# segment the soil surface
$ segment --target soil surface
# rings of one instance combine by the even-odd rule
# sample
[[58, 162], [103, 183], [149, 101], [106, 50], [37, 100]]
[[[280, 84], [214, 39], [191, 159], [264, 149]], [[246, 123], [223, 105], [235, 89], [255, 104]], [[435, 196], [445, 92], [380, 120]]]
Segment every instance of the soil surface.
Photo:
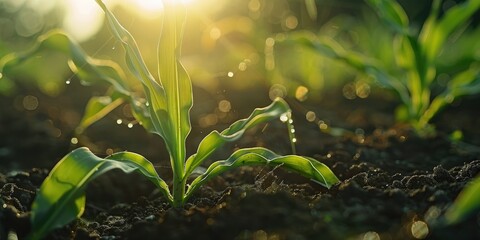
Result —
[[[326, 98], [314, 103], [289, 101], [293, 107], [298, 141], [297, 154], [313, 157], [330, 166], [342, 182], [328, 190], [313, 182], [279, 168], [263, 167], [246, 167], [221, 175], [200, 189], [183, 209], [172, 209], [152, 184], [137, 174], [126, 175], [120, 172], [113, 171], [92, 182], [87, 189], [87, 207], [82, 218], [49, 234], [48, 239], [317, 239], [480, 239], [480, 214], [473, 215], [460, 225], [445, 226], [440, 218], [467, 182], [480, 173], [480, 146], [479, 120], [476, 116], [478, 99], [469, 99], [448, 109], [435, 120], [439, 130], [437, 136], [425, 139], [417, 137], [408, 127], [394, 124], [392, 114], [394, 103], [380, 100], [373, 96], [366, 100], [352, 100]], [[29, 212], [35, 193], [53, 165], [69, 151], [81, 145], [86, 145], [104, 157], [108, 151], [127, 150], [143, 154], [155, 163], [161, 175], [170, 180], [166, 155], [158, 137], [145, 134], [139, 125], [128, 129], [114, 123], [116, 113], [94, 125], [75, 146], [70, 143], [74, 126], [64, 119], [64, 111], [52, 112], [51, 108], [80, 109], [88, 97], [81, 98], [77, 101], [58, 101], [29, 90], [31, 94], [38, 97], [40, 103], [36, 111], [28, 111], [15, 105], [15, 98], [1, 97], [0, 102], [0, 207], [0, 240], [16, 234], [22, 240], [29, 231]], [[196, 123], [204, 110], [213, 112], [218, 100], [228, 96], [233, 108], [232, 117], [246, 117], [254, 107], [268, 105], [268, 98], [248, 99], [222, 92], [221, 94], [199, 94], [193, 114], [193, 131], [189, 141], [189, 152], [193, 151], [202, 137], [213, 128], [221, 129], [234, 119], [226, 118], [213, 127], [202, 129]], [[228, 146], [215, 156], [219, 159], [226, 158], [233, 149], [246, 146], [264, 146], [282, 154], [290, 154], [286, 128], [279, 121], [253, 130], [237, 144]], [[306, 110], [313, 111], [327, 123], [354, 132], [340, 136], [334, 136], [321, 132], [317, 125], [306, 121], [304, 115]], [[448, 134], [457, 129], [464, 131], [464, 142], [449, 141]], [[75, 88], [67, 91], [60, 99], [68, 99], [76, 91], [88, 91]], [[268, 92], [260, 88], [257, 93], [248, 92], [249, 96], [268, 96]]]

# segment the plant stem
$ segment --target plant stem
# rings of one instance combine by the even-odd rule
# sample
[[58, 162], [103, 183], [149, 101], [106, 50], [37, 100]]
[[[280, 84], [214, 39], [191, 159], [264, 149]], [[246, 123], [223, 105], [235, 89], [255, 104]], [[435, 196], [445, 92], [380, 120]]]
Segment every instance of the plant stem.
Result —
[[186, 178], [185, 178], [182, 176], [174, 176], [173, 189], [173, 207], [178, 208], [182, 207], [184, 203], [185, 190], [186, 182]]

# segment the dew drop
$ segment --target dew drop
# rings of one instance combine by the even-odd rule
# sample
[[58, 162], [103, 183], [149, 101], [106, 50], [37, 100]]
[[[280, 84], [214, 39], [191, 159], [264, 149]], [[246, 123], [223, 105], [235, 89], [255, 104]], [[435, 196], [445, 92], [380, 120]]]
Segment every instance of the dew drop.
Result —
[[144, 104], [148, 107], [150, 105], [149, 102], [147, 102]]
[[3, 75], [0, 71], [0, 79], [3, 78]]
[[295, 129], [292, 128], [290, 131], [291, 133], [295, 133]]
[[231, 72], [228, 72], [227, 76], [231, 78], [234, 76], [234, 73], [230, 71]]
[[74, 144], [78, 144], [78, 139], [74, 137], [75, 138], [71, 138], [71, 143]]
[[292, 142], [295, 143], [297, 142], [297, 139], [296, 138], [292, 138]]
[[291, 119], [289, 119], [288, 122], [289, 124], [293, 124], [293, 120]]
[[117, 119], [116, 123], [119, 125], [123, 123], [123, 120], [121, 119]]
[[71, 83], [70, 79], [68, 80], [67, 81], [66, 79], [65, 84], [69, 85]]
[[129, 128], [133, 128], [134, 124], [132, 123], [128, 123], [127, 127]]
[[286, 122], [287, 122], [289, 118], [288, 118], [287, 114], [282, 114], [280, 117], [280, 121], [285, 123]]
[[116, 46], [114, 46], [113, 45], [112, 50], [115, 50], [116, 48]]

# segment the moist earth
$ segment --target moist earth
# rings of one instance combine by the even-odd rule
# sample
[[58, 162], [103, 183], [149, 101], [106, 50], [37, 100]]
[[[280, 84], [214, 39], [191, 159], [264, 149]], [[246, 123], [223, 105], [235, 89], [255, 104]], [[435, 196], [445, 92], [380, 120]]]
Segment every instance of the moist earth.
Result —
[[[474, 120], [464, 116], [476, 111], [473, 104], [449, 109], [443, 117], [436, 120], [440, 130], [435, 137], [419, 138], [406, 126], [393, 124], [387, 114], [370, 114], [386, 106], [361, 103], [353, 106], [340, 102], [344, 108], [330, 119], [347, 119], [337, 124], [356, 133], [337, 136], [322, 133], [316, 125], [302, 120], [301, 111], [294, 107], [299, 154], [313, 157], [326, 164], [337, 174], [341, 182], [328, 190], [315, 183], [280, 168], [264, 167], [244, 167], [220, 176], [201, 188], [182, 209], [171, 208], [150, 182], [135, 174], [128, 175], [113, 171], [92, 182], [87, 189], [87, 206], [81, 219], [51, 233], [46, 239], [413, 239], [480, 239], [480, 214], [474, 214], [461, 224], [447, 227], [442, 220], [443, 214], [466, 184], [480, 173], [480, 148], [465, 142], [451, 140], [446, 133], [456, 128], [450, 119], [464, 119], [463, 126], [468, 142], [477, 144], [479, 137]], [[42, 163], [43, 159], [51, 158], [58, 159], [73, 147], [64, 143], [65, 139], [52, 137], [38, 118], [45, 119], [37, 114], [32, 117], [2, 104], [1, 124], [9, 129], [2, 128], [0, 190], [0, 240], [16, 234], [21, 239], [28, 235], [30, 207], [36, 192], [54, 162]], [[219, 156], [239, 147], [256, 145], [266, 146], [285, 155], [289, 153], [285, 127], [280, 123], [272, 123], [252, 131], [236, 145], [227, 147]], [[328, 112], [330, 105], [326, 103], [307, 108], [323, 113]], [[169, 180], [168, 167], [159, 165], [160, 174]], [[373, 124], [379, 117], [385, 119], [383, 125]], [[194, 132], [193, 143], [201, 135], [202, 131]], [[26, 135], [20, 138], [16, 129], [24, 131]], [[93, 137], [92, 144], [102, 145]], [[36, 165], [35, 160], [39, 161], [36, 168], [22, 170]], [[14, 142], [6, 141], [11, 137], [17, 137]], [[8, 155], [7, 150], [21, 153]]]

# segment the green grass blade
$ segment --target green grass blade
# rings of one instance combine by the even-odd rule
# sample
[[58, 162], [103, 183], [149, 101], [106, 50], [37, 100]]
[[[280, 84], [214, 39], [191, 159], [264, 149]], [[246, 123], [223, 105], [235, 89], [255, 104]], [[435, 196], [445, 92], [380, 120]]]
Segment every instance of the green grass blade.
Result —
[[166, 183], [159, 177], [151, 163], [140, 155], [134, 153], [124, 152], [114, 154], [104, 159], [97, 157], [86, 148], [78, 148], [67, 155], [54, 167], [42, 184], [33, 203], [31, 219], [32, 225], [32, 232], [29, 236], [33, 239], [41, 239], [50, 231], [66, 224], [78, 217], [82, 215], [85, 207], [85, 189], [88, 183], [95, 178], [108, 171], [114, 169], [120, 169], [127, 173], [137, 171], [141, 173], [155, 184], [167, 197], [171, 202], [171, 197]]
[[205, 173], [196, 178], [191, 184], [188, 190], [186, 199], [188, 199], [196, 189], [212, 178], [226, 171], [243, 166], [264, 165], [280, 166], [287, 169], [302, 175], [328, 188], [340, 181], [331, 170], [327, 166], [312, 158], [294, 155], [280, 156], [269, 150], [264, 148], [257, 147], [238, 150], [225, 160], [212, 163]]
[[185, 177], [187, 177], [206, 159], [216, 150], [222, 147], [226, 143], [235, 141], [241, 137], [242, 137], [245, 131], [259, 124], [278, 119], [284, 114], [289, 114], [291, 110], [286, 102], [282, 98], [277, 98], [272, 104], [266, 107], [255, 109], [249, 117], [245, 119], [239, 120], [234, 123], [228, 128], [219, 133], [218, 131], [214, 131], [207, 135], [200, 143], [196, 153], [189, 158], [186, 163], [186, 168]]
[[445, 215], [445, 218], [448, 224], [455, 224], [459, 223], [467, 217], [476, 212], [480, 211], [480, 177], [478, 177], [466, 185], [466, 187], [462, 190], [457, 198], [454, 202], [452, 206], [448, 209]]
[[395, 31], [408, 35], [409, 30], [408, 27], [409, 22], [407, 15], [401, 6], [394, 0], [367, 0], [367, 3], [371, 5], [377, 12], [379, 16], [385, 20]]

